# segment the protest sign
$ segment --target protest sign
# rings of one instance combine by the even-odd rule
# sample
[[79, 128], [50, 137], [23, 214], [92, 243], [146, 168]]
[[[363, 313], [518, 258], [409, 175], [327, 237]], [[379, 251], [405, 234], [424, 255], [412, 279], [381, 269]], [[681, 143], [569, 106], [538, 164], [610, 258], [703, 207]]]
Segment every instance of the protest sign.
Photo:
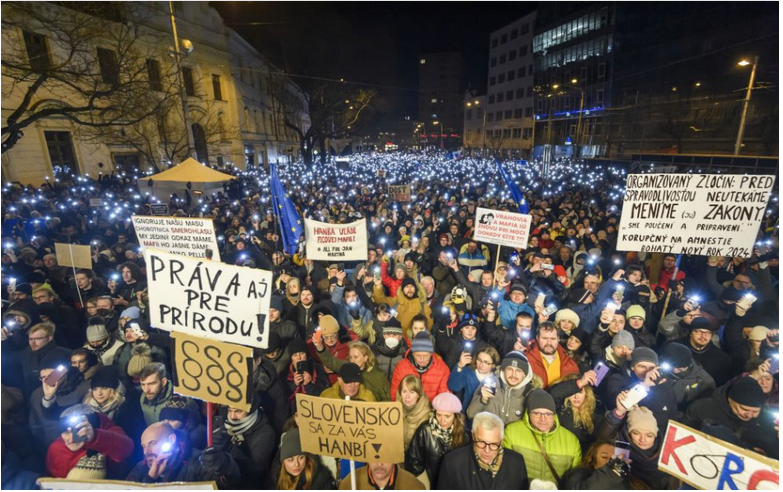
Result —
[[144, 248], [156, 248], [164, 250], [170, 253], [196, 258], [205, 258], [205, 249], [211, 249], [213, 253], [213, 260], [220, 261], [219, 251], [214, 230], [213, 219], [199, 218], [132, 216], [135, 231], [140, 244]]
[[329, 224], [312, 220], [305, 218], [306, 252], [308, 258], [313, 260], [340, 261], [366, 261], [368, 252], [366, 218], [349, 224]]
[[616, 250], [712, 256], [726, 256], [751, 257], [759, 225], [764, 217], [771, 190], [775, 182], [775, 176], [672, 174], [634, 174], [628, 175]]
[[409, 202], [411, 199], [411, 187], [410, 183], [405, 185], [388, 185], [387, 190], [388, 197], [390, 201], [403, 202]]
[[731, 489], [736, 490], [779, 490], [779, 465], [777, 461], [712, 437], [681, 424], [670, 420], [667, 429], [663, 447], [660, 453], [658, 464], [659, 469], [677, 478], [698, 489], [711, 490]]
[[523, 249], [527, 247], [531, 221], [531, 215], [481, 208], [477, 207], [473, 238], [477, 241]]
[[182, 395], [249, 411], [252, 401], [251, 381], [249, 377], [252, 372], [252, 348], [194, 336], [179, 332], [173, 332], [174, 346], [174, 377], [175, 391]]
[[84, 245], [78, 245], [62, 243], [55, 243], [55, 247], [56, 257], [59, 265], [76, 268], [92, 269], [92, 259], [90, 246]]
[[218, 490], [216, 482], [189, 482], [145, 483], [115, 480], [66, 479], [54, 478], [41, 478], [36, 481], [42, 490], [135, 490], [144, 489], [167, 490]]
[[170, 254], [160, 250], [148, 249], [146, 260], [146, 266], [152, 326], [171, 331], [177, 331], [221, 341], [260, 348], [267, 348], [269, 328], [268, 314], [273, 287], [272, 272], [209, 261], [203, 261]]
[[154, 203], [150, 205], [150, 210], [153, 216], [164, 216], [169, 214], [168, 204], [164, 203]]
[[334, 457], [363, 462], [377, 462], [400, 463], [404, 461], [403, 416], [402, 404], [398, 402], [365, 402], [328, 399], [297, 393], [297, 418], [300, 425], [302, 451], [314, 454]]

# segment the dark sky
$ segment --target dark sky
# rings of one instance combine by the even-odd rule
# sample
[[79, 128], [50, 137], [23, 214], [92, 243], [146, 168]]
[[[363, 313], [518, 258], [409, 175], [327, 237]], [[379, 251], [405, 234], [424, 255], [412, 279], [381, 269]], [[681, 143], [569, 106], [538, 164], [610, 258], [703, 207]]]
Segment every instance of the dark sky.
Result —
[[466, 84], [474, 88], [485, 88], [490, 33], [535, 9], [535, 2], [317, 2], [233, 2], [210, 2], [220, 13], [228, 26], [234, 29], [274, 63], [292, 74], [345, 79], [363, 83], [394, 87], [400, 89], [376, 88], [390, 110], [388, 124], [396, 117], [416, 114], [416, 100], [418, 57], [421, 52], [458, 50], [464, 54], [468, 74]]

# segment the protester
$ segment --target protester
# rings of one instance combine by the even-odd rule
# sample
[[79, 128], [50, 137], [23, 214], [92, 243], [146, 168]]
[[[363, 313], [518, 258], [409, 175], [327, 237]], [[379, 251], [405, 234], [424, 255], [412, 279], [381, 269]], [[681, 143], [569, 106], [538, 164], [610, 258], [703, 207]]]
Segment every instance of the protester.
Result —
[[480, 412], [489, 412], [501, 418], [505, 425], [522, 419], [525, 400], [534, 387], [540, 387], [542, 383], [538, 378], [534, 377], [526, 357], [522, 352], [513, 351], [507, 354], [502, 360], [498, 377], [490, 376], [485, 378], [475, 392], [467, 410], [467, 416], [472, 419]]
[[429, 399], [424, 390], [420, 379], [413, 375], [408, 375], [402, 379], [397, 392], [397, 401], [401, 401], [403, 408], [404, 447], [407, 452], [407, 450], [416, 432], [421, 424], [427, 421], [429, 417], [431, 409], [431, 404]]
[[462, 399], [463, 411], [466, 411], [477, 389], [486, 378], [491, 377], [497, 377], [496, 367], [499, 363], [499, 355], [493, 346], [488, 346], [477, 351], [474, 358], [468, 351], [461, 354], [460, 360], [451, 372], [448, 382], [448, 389], [456, 394], [462, 395]]
[[582, 463], [577, 467], [571, 469], [563, 477], [561, 483], [561, 490], [630, 490], [629, 475], [629, 465], [623, 460], [613, 457], [615, 446], [613, 442], [605, 441], [595, 441], [584, 456]]
[[[425, 486], [413, 475], [396, 464], [391, 463], [371, 462], [357, 472], [356, 483], [356, 490], [425, 490]], [[346, 477], [340, 482], [339, 490], [352, 490], [351, 477]]]
[[392, 400], [396, 400], [396, 394], [402, 380], [409, 375], [414, 375], [422, 380], [422, 386], [427, 396], [431, 401], [436, 395], [449, 390], [447, 384], [450, 373], [448, 366], [444, 363], [440, 356], [434, 355], [434, 346], [430, 337], [427, 333], [421, 332], [411, 341], [411, 347], [404, 357], [398, 364], [393, 374], [391, 384]]

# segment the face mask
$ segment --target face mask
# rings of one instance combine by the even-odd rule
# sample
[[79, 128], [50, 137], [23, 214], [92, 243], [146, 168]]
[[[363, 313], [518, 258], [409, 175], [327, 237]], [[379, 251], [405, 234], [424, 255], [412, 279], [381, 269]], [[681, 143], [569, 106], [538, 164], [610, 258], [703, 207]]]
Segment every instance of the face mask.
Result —
[[385, 340], [385, 344], [388, 348], [393, 349], [394, 349], [398, 346], [400, 342], [398, 339], [394, 338], [386, 338]]

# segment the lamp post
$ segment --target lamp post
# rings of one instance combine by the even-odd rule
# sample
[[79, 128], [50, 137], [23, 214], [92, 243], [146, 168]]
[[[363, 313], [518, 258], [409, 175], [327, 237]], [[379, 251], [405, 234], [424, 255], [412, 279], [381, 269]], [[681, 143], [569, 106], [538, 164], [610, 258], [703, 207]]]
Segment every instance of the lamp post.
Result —
[[[573, 85], [566, 84], [562, 84], [563, 87], [567, 87], [579, 90], [580, 92], [580, 102], [578, 120], [576, 131], [575, 146], [574, 155], [574, 159], [578, 158], [581, 129], [582, 118], [584, 106], [584, 98], [585, 94], [584, 90], [580, 87]], [[562, 85], [558, 84], [554, 84], [552, 88], [556, 89]], [[575, 84], [579, 81], [576, 79], [572, 79], [570, 83]]]
[[[175, 16], [173, 6], [173, 1], [168, 1], [169, 5], [171, 26], [174, 44], [174, 55], [177, 71], [177, 76], [180, 88], [180, 94], [183, 110], [183, 120], [188, 144], [187, 155], [194, 158], [195, 145], [190, 120], [189, 109], [187, 100], [187, 96], [182, 74], [180, 57], [182, 56], [179, 47], [179, 41], [177, 33]], [[192, 50], [192, 43], [189, 48]]]
[[739, 155], [746, 122], [747, 113], [754, 83], [756, 70], [758, 64], [759, 58], [757, 55], [752, 62], [744, 59], [737, 63], [740, 66], [752, 65], [752, 68], [744, 102], [734, 151], [734, 155]]
[[[482, 112], [482, 134], [482, 157], [484, 157], [486, 152], [486, 112], [485, 108], [480, 108]], [[471, 102], [469, 102], [465, 105], [468, 107], [475, 106], [479, 110], [480, 100], [475, 100]]]
[[446, 148], [444, 147], [443, 132], [443, 126], [442, 122], [437, 121], [433, 121], [434, 126], [435, 125], [439, 125], [440, 127], [440, 148], [442, 149]]

